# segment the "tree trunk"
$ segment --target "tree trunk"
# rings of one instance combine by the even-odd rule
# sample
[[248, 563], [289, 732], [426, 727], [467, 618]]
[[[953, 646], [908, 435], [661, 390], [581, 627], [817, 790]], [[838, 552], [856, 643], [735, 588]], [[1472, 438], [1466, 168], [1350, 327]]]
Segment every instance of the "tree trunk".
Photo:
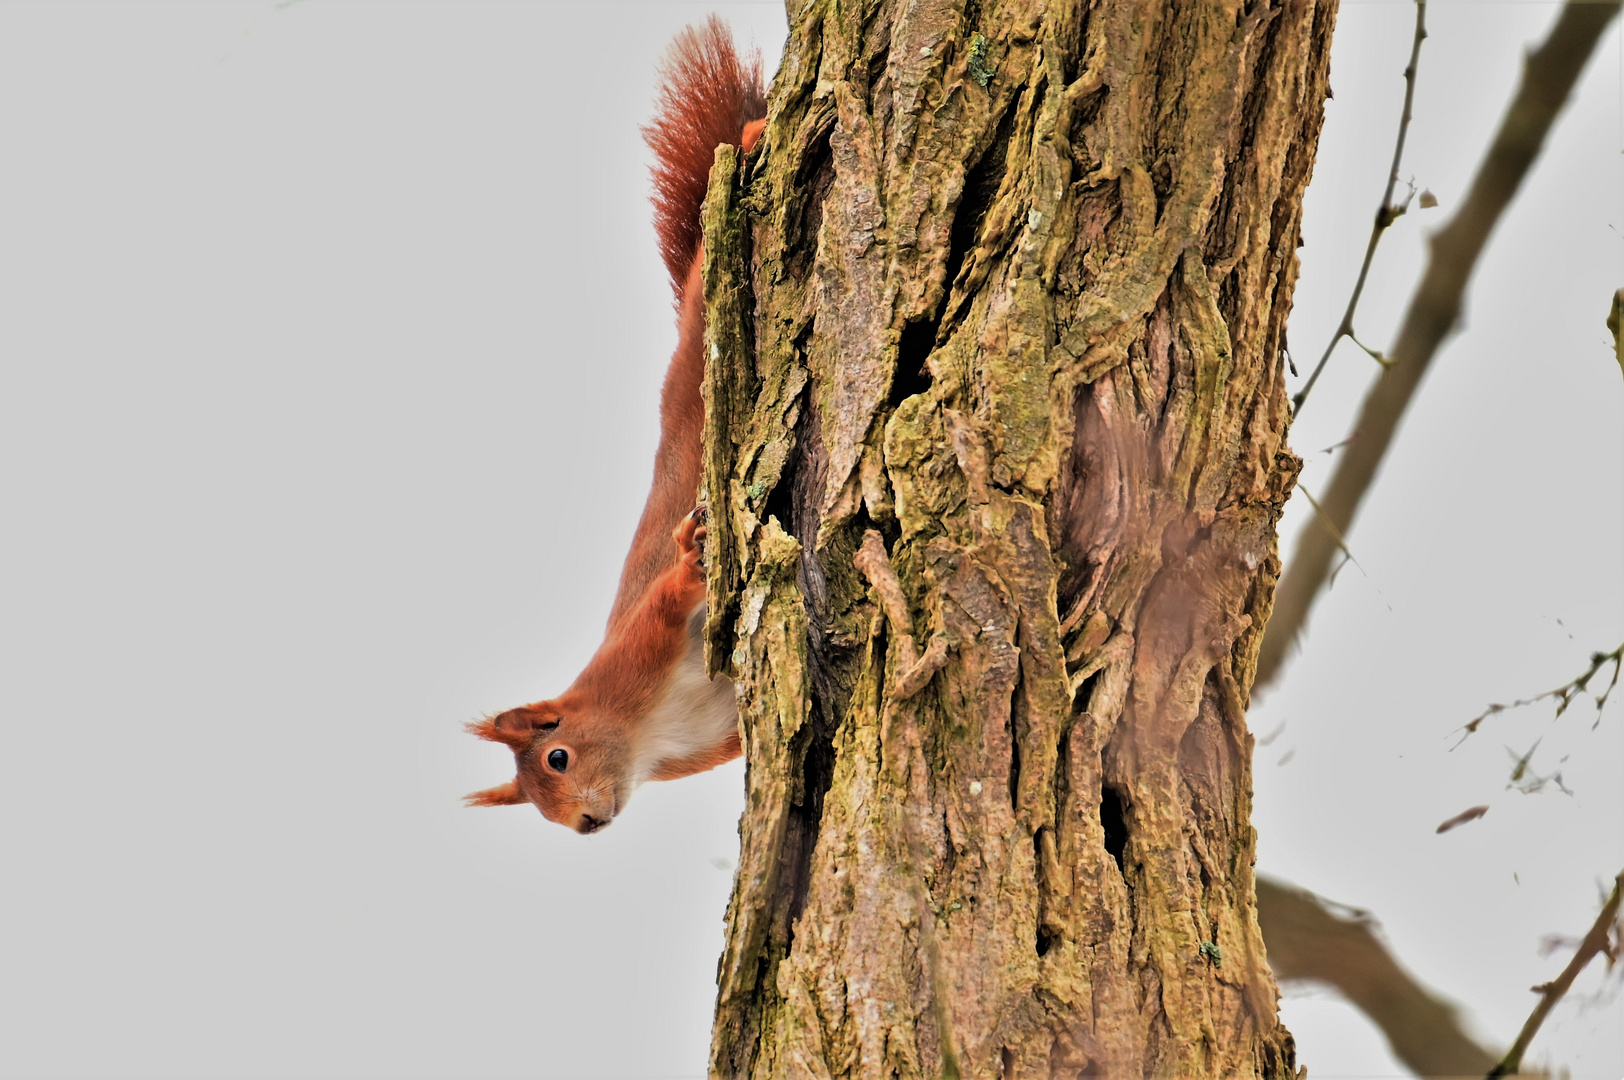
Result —
[[761, 147], [746, 160], [720, 149], [705, 212], [711, 667], [736, 679], [748, 766], [740, 860], [721, 963], [711, 1068], [716, 1077], [1291, 1076], [1295, 1065], [1256, 922], [1247, 696], [1278, 570], [1275, 526], [1299, 463], [1285, 446], [1284, 325], [1296, 276], [1301, 202], [1319, 135], [1335, 2], [809, 1], [795, 11]]

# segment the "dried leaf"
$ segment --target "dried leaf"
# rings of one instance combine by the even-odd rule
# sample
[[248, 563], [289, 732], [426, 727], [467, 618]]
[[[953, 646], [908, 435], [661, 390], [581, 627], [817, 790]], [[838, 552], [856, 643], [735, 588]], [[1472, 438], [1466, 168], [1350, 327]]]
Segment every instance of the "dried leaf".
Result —
[[1479, 805], [1470, 808], [1442, 822], [1435, 830], [1437, 834], [1442, 834], [1485, 815], [1490, 807], [1486, 805]]

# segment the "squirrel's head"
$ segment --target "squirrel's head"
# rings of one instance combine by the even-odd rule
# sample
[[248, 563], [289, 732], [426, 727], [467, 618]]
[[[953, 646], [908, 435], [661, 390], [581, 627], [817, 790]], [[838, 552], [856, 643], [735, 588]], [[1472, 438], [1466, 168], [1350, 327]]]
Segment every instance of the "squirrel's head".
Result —
[[463, 797], [470, 806], [512, 805], [527, 802], [534, 804], [546, 818], [586, 835], [609, 825], [631, 794], [630, 763], [626, 748], [613, 739], [603, 737], [618, 729], [586, 722], [588, 718], [557, 700], [523, 706], [465, 726], [473, 735], [511, 747], [518, 762], [515, 780]]

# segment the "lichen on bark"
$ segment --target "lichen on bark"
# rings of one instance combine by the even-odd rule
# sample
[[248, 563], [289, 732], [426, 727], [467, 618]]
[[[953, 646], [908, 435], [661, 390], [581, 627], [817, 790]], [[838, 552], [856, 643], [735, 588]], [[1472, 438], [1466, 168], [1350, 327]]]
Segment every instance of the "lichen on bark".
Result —
[[1280, 354], [1296, 269], [1301, 201], [1319, 134], [1334, 0], [1243, 3], [809, 2], [795, 10], [761, 145], [746, 158], [719, 150], [705, 212], [711, 666], [739, 684], [748, 798], [719, 983], [711, 1068], [716, 1076], [1290, 1076], [1295, 1065], [1256, 925], [1246, 699], [1278, 569], [1274, 530], [1294, 477]]

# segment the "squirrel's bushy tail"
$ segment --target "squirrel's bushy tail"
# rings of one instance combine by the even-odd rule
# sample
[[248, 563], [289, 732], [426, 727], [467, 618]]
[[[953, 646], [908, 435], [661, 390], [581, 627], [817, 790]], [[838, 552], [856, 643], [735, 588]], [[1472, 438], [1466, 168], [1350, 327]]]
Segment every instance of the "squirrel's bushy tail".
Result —
[[756, 51], [741, 60], [725, 22], [713, 14], [703, 24], [686, 28], [674, 40], [661, 64], [661, 85], [654, 119], [643, 129], [644, 139], [656, 157], [653, 174], [655, 221], [661, 252], [679, 302], [701, 235], [700, 212], [716, 147], [725, 143], [739, 144], [744, 124], [766, 115], [761, 56]]

